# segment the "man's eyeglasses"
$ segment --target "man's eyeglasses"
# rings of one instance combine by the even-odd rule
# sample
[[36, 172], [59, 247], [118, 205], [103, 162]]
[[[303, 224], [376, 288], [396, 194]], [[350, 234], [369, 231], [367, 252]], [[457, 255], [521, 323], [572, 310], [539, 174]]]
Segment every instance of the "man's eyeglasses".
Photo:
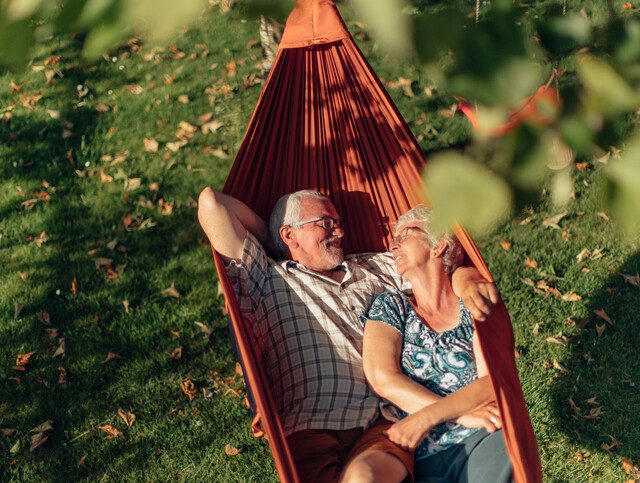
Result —
[[320, 217], [312, 219], [305, 220], [290, 224], [291, 227], [299, 228], [304, 225], [313, 223], [317, 226], [322, 227], [326, 230], [329, 231], [333, 230], [336, 227], [344, 228], [344, 221], [338, 218], [324, 217]]

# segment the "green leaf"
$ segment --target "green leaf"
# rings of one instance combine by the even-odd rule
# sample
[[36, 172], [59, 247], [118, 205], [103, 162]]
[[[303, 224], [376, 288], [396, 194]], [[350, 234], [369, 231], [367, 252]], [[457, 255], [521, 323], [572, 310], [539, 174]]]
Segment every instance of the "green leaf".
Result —
[[413, 50], [411, 39], [411, 26], [408, 15], [403, 13], [406, 3], [404, 0], [387, 0], [380, 2], [376, 2], [375, 7], [373, 7], [370, 0], [350, 0], [355, 8], [357, 17], [364, 22], [370, 28], [373, 35], [387, 51], [397, 56], [405, 56]]
[[588, 19], [577, 13], [569, 13], [569, 14], [541, 21], [538, 27], [538, 31], [541, 43], [544, 48], [552, 54], [557, 55], [565, 54], [584, 45], [589, 41], [591, 34], [591, 25]]
[[90, 59], [95, 59], [118, 43], [124, 40], [127, 36], [128, 32], [121, 23], [111, 23], [113, 24], [102, 25], [97, 27], [90, 31], [85, 40], [83, 54]]
[[174, 0], [123, 0], [122, 11], [122, 17], [137, 31], [143, 32], [151, 43], [160, 43], [169, 39], [182, 28], [195, 20], [199, 15], [203, 14], [207, 4], [207, 0], [182, 0], [178, 2]]
[[22, 20], [24, 20], [32, 16], [39, 8], [42, 0], [10, 0], [5, 2], [4, 13], [6, 18], [11, 22]]
[[605, 169], [606, 180], [605, 187], [606, 202], [608, 205], [608, 210], [617, 220], [629, 240], [637, 240], [640, 235], [640, 133], [637, 133], [623, 152], [621, 158], [610, 160]]
[[14, 22], [4, 23], [4, 19], [0, 17], [0, 65], [5, 65], [16, 71], [20, 71], [26, 68], [32, 48], [35, 42], [34, 35], [30, 25], [29, 20], [22, 20]]
[[624, 112], [631, 111], [637, 108], [640, 100], [639, 96], [635, 93], [622, 77], [605, 61], [588, 56], [582, 56], [577, 65], [578, 73], [586, 89], [586, 96], [585, 103], [592, 109], [598, 112], [609, 116]]
[[512, 207], [512, 196], [508, 185], [503, 179], [464, 156], [453, 152], [435, 155], [427, 167], [424, 177], [426, 193], [434, 208], [434, 227], [442, 233], [456, 223], [461, 224], [473, 234], [479, 236], [487, 234], [506, 218]]

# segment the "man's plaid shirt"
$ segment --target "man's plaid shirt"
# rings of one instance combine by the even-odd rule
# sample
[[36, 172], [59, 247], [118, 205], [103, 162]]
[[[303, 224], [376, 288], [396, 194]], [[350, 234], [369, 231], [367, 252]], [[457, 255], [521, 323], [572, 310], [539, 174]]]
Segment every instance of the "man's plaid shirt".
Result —
[[402, 279], [397, 275], [390, 253], [351, 255], [342, 265], [346, 273], [341, 283], [307, 270], [304, 266], [292, 261], [275, 261], [267, 256], [263, 248], [252, 235], [248, 234], [244, 243], [242, 260], [230, 262], [227, 267], [240, 307], [262, 356], [261, 362], [270, 381], [272, 394], [286, 434], [307, 429], [341, 430], [368, 426], [378, 415], [379, 400], [367, 385], [362, 366], [362, 346], [363, 328], [358, 318], [368, 309], [374, 296], [386, 290], [402, 289]]

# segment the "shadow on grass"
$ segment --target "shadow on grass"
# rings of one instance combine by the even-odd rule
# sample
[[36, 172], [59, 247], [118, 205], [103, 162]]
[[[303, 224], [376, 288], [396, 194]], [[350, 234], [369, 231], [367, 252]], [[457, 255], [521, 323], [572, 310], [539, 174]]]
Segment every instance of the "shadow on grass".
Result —
[[[76, 86], [97, 81], [104, 72], [81, 63], [63, 71], [64, 78], [56, 80], [56, 90], [68, 93], [60, 118], [74, 125], [72, 136], [63, 139], [63, 126], [56, 119], [45, 122], [15, 115], [10, 125], [0, 125], [0, 139], [7, 141], [11, 147], [5, 171], [18, 182], [34, 184], [46, 180], [58, 189], [48, 204], [32, 208], [47, 236], [41, 258], [8, 262], [7, 272], [29, 271], [30, 283], [42, 290], [28, 302], [21, 315], [19, 330], [3, 330], [4, 347], [28, 347], [38, 353], [26, 373], [14, 373], [8, 368], [0, 386], [2, 425], [19, 429], [23, 449], [13, 456], [3, 450], [1, 472], [19, 478], [45, 477], [56, 482], [71, 477], [97, 479], [111, 471], [114, 460], [126, 471], [142, 470], [158, 451], [170, 453], [174, 436], [170, 427], [183, 413], [204, 405], [202, 398], [190, 405], [179, 389], [179, 381], [190, 376], [182, 373], [192, 370], [199, 388], [210, 383], [203, 378], [214, 359], [218, 368], [232, 370], [231, 350], [222, 314], [196, 283], [210, 278], [214, 268], [195, 265], [193, 253], [200, 253], [199, 230], [190, 207], [177, 208], [171, 217], [153, 217], [158, 224], [152, 229], [127, 232], [121, 219], [131, 207], [135, 193], [125, 209], [120, 199], [112, 197], [115, 206], [97, 215], [97, 208], [86, 201], [83, 184], [88, 180], [78, 175], [77, 170], [88, 174], [79, 156], [105, 128], [94, 109], [77, 102]], [[137, 414], [139, 419], [154, 420], [151, 429], [137, 427], [114, 442], [106, 442], [98, 424], [116, 424], [116, 411], [120, 406]], [[86, 247], [103, 246], [117, 236], [123, 251], [102, 249], [96, 256], [108, 257], [127, 268], [114, 280], [108, 280], [103, 269], [96, 269]], [[197, 309], [161, 295], [163, 273], [169, 271], [185, 298], [194, 293], [204, 302]], [[34, 453], [28, 452], [28, 429], [50, 419], [55, 427], [48, 441]], [[214, 421], [207, 424], [207, 434], [189, 441], [194, 455], [207, 449], [217, 431]], [[49, 340], [35, 314], [44, 309], [51, 315], [51, 326], [60, 330], [58, 336]], [[220, 321], [221, 327], [214, 327], [210, 338], [203, 337], [193, 321], [204, 316], [206, 321]], [[64, 58], [81, 58], [77, 44], [56, 52]], [[184, 365], [169, 358], [169, 349], [183, 346]], [[20, 206], [6, 209], [0, 216], [23, 216]], [[64, 337], [66, 354], [56, 359], [53, 354]], [[108, 352], [118, 353], [124, 360], [103, 362]], [[77, 280], [77, 295], [70, 292], [73, 279]], [[85, 453], [90, 456], [79, 468], [77, 463]], [[128, 311], [123, 304], [125, 300], [131, 305]], [[13, 161], [20, 169], [12, 170]], [[226, 419], [234, 417], [228, 410]]]
[[[638, 315], [640, 311], [640, 289], [625, 282], [620, 273], [635, 275], [640, 272], [640, 252], [629, 258], [590, 300], [588, 308], [589, 317], [575, 321], [582, 329], [578, 335], [570, 340], [571, 356], [564, 364], [567, 370], [553, 385], [552, 392], [555, 412], [562, 431], [572, 440], [594, 452], [608, 451], [636, 462], [640, 461], [640, 435], [637, 430], [640, 425], [640, 359], [637, 354], [640, 343], [640, 332], [638, 326]], [[604, 310], [614, 324], [609, 323], [594, 314], [596, 310]]]

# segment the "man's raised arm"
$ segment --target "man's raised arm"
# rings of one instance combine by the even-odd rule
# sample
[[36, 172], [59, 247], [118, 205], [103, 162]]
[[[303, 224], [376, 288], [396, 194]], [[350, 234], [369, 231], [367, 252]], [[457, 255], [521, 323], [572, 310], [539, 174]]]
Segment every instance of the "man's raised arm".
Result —
[[200, 193], [198, 203], [198, 216], [199, 222], [213, 247], [227, 261], [231, 259], [240, 260], [242, 256], [244, 242], [247, 230], [254, 235], [264, 248], [269, 249], [270, 244], [267, 224], [246, 205], [237, 199], [219, 192], [207, 187]]

